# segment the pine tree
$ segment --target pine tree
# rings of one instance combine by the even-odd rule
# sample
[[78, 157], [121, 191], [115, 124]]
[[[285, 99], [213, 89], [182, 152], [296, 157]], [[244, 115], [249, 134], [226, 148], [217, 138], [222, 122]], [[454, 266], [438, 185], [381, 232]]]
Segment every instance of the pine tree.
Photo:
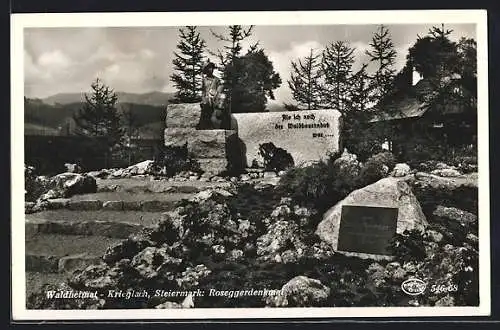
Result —
[[205, 41], [201, 38], [196, 26], [187, 26], [184, 28], [179, 29], [180, 36], [180, 40], [177, 47], [180, 53], [174, 52], [175, 57], [173, 61], [175, 73], [171, 75], [171, 80], [177, 89], [174, 102], [183, 103], [188, 103], [199, 102], [201, 99], [201, 93], [202, 69], [204, 57], [203, 54], [206, 46]]
[[114, 147], [121, 141], [123, 134], [120, 115], [117, 108], [117, 96], [111, 88], [107, 86], [98, 78], [91, 84], [92, 94], [85, 94], [85, 102], [82, 107], [78, 111], [74, 117], [76, 124], [80, 129], [82, 134], [91, 137], [98, 137], [105, 141], [106, 147], [110, 148]]
[[388, 29], [384, 25], [380, 25], [377, 31], [373, 36], [370, 45], [372, 50], [367, 50], [366, 54], [370, 57], [370, 61], [377, 63], [377, 68], [374, 74], [371, 78], [371, 100], [375, 103], [380, 101], [391, 92], [393, 80], [396, 73], [394, 66], [397, 54]]
[[[236, 107], [233, 105], [235, 96], [234, 91], [238, 88], [237, 83], [238, 79], [237, 78], [239, 73], [236, 67], [236, 60], [240, 55], [243, 48], [241, 42], [250, 37], [252, 33], [254, 26], [252, 25], [245, 29], [240, 25], [231, 25], [228, 27], [229, 31], [228, 36], [211, 31], [214, 37], [220, 41], [228, 43], [227, 45], [224, 45], [224, 51], [219, 50], [215, 53], [211, 51], [211, 54], [217, 56], [220, 62], [222, 69], [223, 91], [226, 96], [224, 101], [224, 105], [230, 112], [234, 112]], [[255, 49], [258, 45], [254, 45], [251, 49]]]
[[353, 110], [358, 111], [365, 111], [369, 107], [370, 101], [370, 93], [371, 89], [370, 84], [370, 78], [366, 70], [368, 64], [363, 64], [361, 68], [351, 76], [350, 81], [351, 88], [350, 93], [350, 105]]
[[322, 93], [322, 103], [326, 106], [337, 110], [344, 114], [350, 110], [349, 90], [351, 89], [350, 82], [352, 71], [352, 66], [354, 62], [354, 48], [351, 48], [348, 42], [342, 41], [338, 41], [327, 46], [322, 55], [322, 70], [324, 74], [324, 87]]
[[297, 101], [298, 105], [308, 110], [313, 109], [319, 109], [321, 102], [321, 86], [320, 81], [322, 76], [320, 58], [320, 54], [315, 54], [312, 48], [309, 55], [302, 60], [300, 59], [296, 62], [291, 61], [292, 68], [291, 77], [288, 81], [288, 85], [292, 92], [293, 98]]
[[233, 62], [233, 84], [231, 92], [232, 112], [238, 113], [247, 112], [262, 112], [266, 110], [267, 98], [274, 99], [274, 95], [273, 90], [279, 87], [281, 83], [281, 79], [278, 73], [274, 71], [273, 65], [262, 48], [257, 50], [250, 50], [244, 56], [236, 57]]
[[281, 83], [281, 79], [278, 74], [274, 70], [272, 63], [262, 49], [258, 47], [258, 42], [250, 46], [246, 54], [242, 55], [241, 53], [243, 49], [242, 42], [251, 36], [253, 30], [253, 26], [245, 28], [240, 25], [230, 25], [228, 36], [211, 32], [219, 40], [228, 43], [224, 47], [224, 51], [210, 52], [219, 59], [222, 69], [223, 90], [226, 96], [225, 101], [225, 107], [232, 112], [255, 112], [264, 111], [267, 101], [267, 97], [274, 99], [274, 95], [273, 90], [277, 88]]

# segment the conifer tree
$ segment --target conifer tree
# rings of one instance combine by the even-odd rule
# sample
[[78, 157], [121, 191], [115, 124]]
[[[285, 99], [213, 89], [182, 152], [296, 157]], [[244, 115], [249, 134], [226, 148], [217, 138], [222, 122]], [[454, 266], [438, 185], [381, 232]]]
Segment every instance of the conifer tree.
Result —
[[324, 87], [322, 91], [322, 102], [325, 106], [339, 111], [344, 114], [351, 109], [350, 105], [349, 92], [351, 88], [350, 84], [350, 80], [352, 72], [352, 66], [354, 62], [354, 58], [353, 54], [355, 49], [351, 47], [348, 42], [342, 41], [338, 41], [327, 46], [322, 55], [322, 70], [324, 74]]
[[291, 77], [288, 81], [288, 85], [292, 92], [292, 96], [297, 102], [299, 106], [308, 110], [320, 108], [321, 100], [321, 82], [322, 74], [321, 69], [320, 54], [315, 54], [312, 48], [309, 55], [302, 59], [298, 59], [297, 62], [291, 62], [292, 68]]
[[363, 64], [361, 68], [351, 76], [350, 80], [351, 84], [350, 97], [350, 105], [353, 110], [360, 111], [366, 111], [370, 104], [370, 78], [366, 70], [368, 64]]
[[199, 102], [201, 99], [201, 93], [202, 69], [204, 57], [204, 52], [206, 45], [205, 41], [201, 38], [196, 26], [187, 26], [184, 28], [179, 29], [180, 39], [177, 48], [179, 52], [174, 52], [175, 57], [173, 61], [175, 73], [172, 74], [171, 79], [177, 89], [174, 102], [185, 103]]
[[371, 49], [366, 51], [366, 54], [370, 57], [370, 61], [376, 63], [377, 67], [375, 72], [371, 79], [371, 101], [375, 103], [380, 101], [391, 92], [393, 80], [396, 73], [394, 66], [397, 54], [388, 29], [384, 25], [380, 25], [372, 38], [370, 45]]
[[[246, 28], [240, 25], [230, 25], [228, 28], [228, 36], [211, 31], [214, 37], [220, 41], [228, 43], [222, 47], [225, 50], [219, 50], [210, 53], [219, 59], [222, 70], [223, 90], [226, 96], [225, 101], [225, 107], [229, 109], [232, 113], [234, 107], [233, 105], [235, 97], [235, 90], [238, 89], [238, 77], [241, 73], [236, 68], [238, 65], [236, 60], [240, 56], [243, 49], [242, 42], [251, 36], [254, 26], [252, 25]], [[257, 44], [252, 46], [250, 50], [254, 50], [257, 48]]]
[[240, 25], [232, 25], [228, 27], [229, 31], [228, 36], [211, 32], [218, 40], [228, 43], [224, 47], [223, 51], [212, 52], [212, 54], [218, 57], [222, 67], [222, 71], [223, 89], [226, 96], [225, 101], [225, 107], [232, 112], [257, 112], [264, 111], [267, 102], [267, 98], [274, 99], [274, 95], [273, 90], [277, 88], [281, 83], [281, 79], [278, 73], [274, 71], [273, 65], [265, 53], [263, 49], [258, 47], [258, 43], [250, 45], [246, 53], [242, 55], [243, 46], [242, 42], [251, 36], [253, 30], [253, 26], [245, 28]]
[[113, 90], [102, 82], [98, 77], [91, 85], [92, 91], [91, 95], [85, 93], [85, 102], [82, 107], [74, 116], [75, 121], [81, 132], [85, 136], [102, 138], [107, 147], [111, 148], [117, 145], [121, 140], [123, 135], [123, 131], [121, 123], [121, 118], [117, 108], [117, 96]]

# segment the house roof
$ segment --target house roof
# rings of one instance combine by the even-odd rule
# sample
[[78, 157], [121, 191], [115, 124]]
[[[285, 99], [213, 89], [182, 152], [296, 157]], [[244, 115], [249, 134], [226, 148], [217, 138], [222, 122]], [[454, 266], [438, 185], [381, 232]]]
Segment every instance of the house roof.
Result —
[[373, 115], [369, 122], [374, 122], [419, 117], [426, 113], [429, 107], [424, 100], [426, 95], [430, 95], [432, 92], [431, 84], [426, 80], [421, 80], [414, 86], [410, 87], [408, 91], [404, 95], [381, 104], [376, 105], [372, 110]]
[[[412, 118], [421, 117], [431, 109], [434, 104], [428, 101], [435, 100], [438, 95], [435, 88], [429, 79], [422, 79], [414, 86], [410, 86], [403, 94], [383, 103], [376, 105], [371, 111], [373, 114], [369, 122], [374, 122]], [[464, 111], [463, 107], [456, 104], [451, 98], [445, 106], [440, 106], [440, 113], [445, 114], [452, 114], [461, 113]], [[444, 81], [448, 87], [460, 86], [459, 77], [450, 77]]]

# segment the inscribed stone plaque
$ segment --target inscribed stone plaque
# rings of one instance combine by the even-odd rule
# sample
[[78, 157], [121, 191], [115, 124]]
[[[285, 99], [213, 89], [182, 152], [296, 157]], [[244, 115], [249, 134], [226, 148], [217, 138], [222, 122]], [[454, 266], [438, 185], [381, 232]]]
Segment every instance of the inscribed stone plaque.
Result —
[[389, 255], [387, 248], [396, 232], [398, 213], [398, 208], [376, 207], [372, 207], [348, 205], [344, 205], [342, 208], [338, 242], [338, 250], [349, 252], [354, 252], [372, 254]]
[[251, 165], [254, 159], [258, 159], [258, 150], [260, 144], [271, 142], [276, 146], [284, 149], [292, 155], [295, 165], [299, 165], [304, 162], [326, 159], [329, 153], [337, 152], [340, 148], [341, 113], [335, 110], [303, 110], [305, 111], [283, 112], [241, 113], [233, 114], [231, 128], [237, 130], [239, 138], [243, 147], [244, 159], [247, 166]]

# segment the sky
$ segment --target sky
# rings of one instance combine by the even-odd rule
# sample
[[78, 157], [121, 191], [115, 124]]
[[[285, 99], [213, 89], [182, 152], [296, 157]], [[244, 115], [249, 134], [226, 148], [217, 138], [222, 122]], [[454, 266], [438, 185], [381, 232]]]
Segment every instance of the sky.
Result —
[[[42, 98], [59, 93], [89, 92], [91, 81], [98, 77], [116, 91], [143, 93], [154, 91], [171, 92], [175, 91], [170, 79], [173, 69], [172, 62], [179, 38], [179, 27], [59, 27], [55, 28], [25, 28], [24, 33], [24, 78], [25, 97]], [[290, 77], [291, 62], [308, 55], [311, 49], [319, 52], [331, 43], [342, 40], [350, 43], [355, 49], [355, 69], [369, 61], [365, 52], [378, 25], [310, 25], [282, 26], [255, 26], [251, 37], [243, 44], [244, 48], [257, 41], [268, 56], [282, 80], [281, 86], [275, 91], [276, 103], [292, 103], [292, 98], [287, 82]], [[433, 25], [417, 24], [387, 25], [397, 52], [395, 69], [400, 70], [404, 65], [408, 48], [415, 43], [417, 36], [425, 36]], [[214, 51], [223, 47], [224, 43], [213, 37], [211, 31], [225, 34], [227, 27], [219, 27], [198, 27], [200, 34], [206, 41], [208, 49]], [[457, 40], [461, 37], [476, 38], [476, 24], [447, 24], [444, 28], [454, 30], [450, 36], [451, 40]]]

